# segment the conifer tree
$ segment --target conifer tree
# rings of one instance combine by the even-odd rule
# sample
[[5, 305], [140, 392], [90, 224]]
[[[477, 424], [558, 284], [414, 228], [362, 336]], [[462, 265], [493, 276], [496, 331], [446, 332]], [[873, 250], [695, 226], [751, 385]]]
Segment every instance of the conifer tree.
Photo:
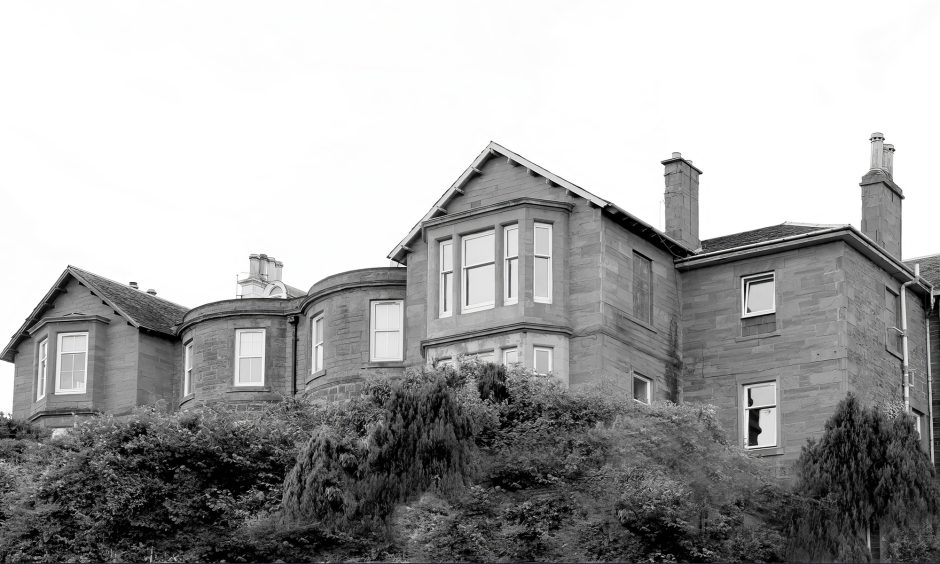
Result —
[[879, 409], [862, 406], [854, 395], [849, 394], [839, 405], [825, 427], [823, 436], [817, 441], [811, 440], [804, 447], [797, 465], [798, 480], [797, 492], [805, 497], [803, 505], [795, 511], [791, 532], [792, 557], [816, 560], [864, 561], [870, 558], [867, 541], [870, 528], [884, 533], [912, 526], [936, 514], [938, 489], [934, 481], [934, 471], [927, 456], [919, 447], [919, 440], [910, 416], [904, 414], [891, 418]]

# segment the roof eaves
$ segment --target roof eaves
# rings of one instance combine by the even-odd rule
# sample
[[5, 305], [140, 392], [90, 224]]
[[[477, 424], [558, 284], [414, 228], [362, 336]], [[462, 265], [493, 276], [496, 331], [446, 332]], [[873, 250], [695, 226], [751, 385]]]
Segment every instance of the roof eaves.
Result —
[[462, 192], [462, 187], [475, 175], [480, 173], [480, 167], [492, 156], [500, 155], [555, 184], [564, 188], [570, 192], [579, 196], [602, 208], [608, 206], [609, 202], [549, 171], [495, 142], [491, 141], [472, 163], [444, 193], [408, 234], [386, 257], [400, 264], [404, 264], [403, 260], [406, 253], [411, 250], [407, 247], [420, 233], [422, 224], [432, 218], [443, 210], [445, 205], [458, 193]]
[[53, 285], [27, 317], [22, 325], [14, 334], [9, 342], [0, 353], [0, 359], [9, 362], [13, 362], [13, 358], [9, 355], [26, 333], [28, 328], [34, 324], [37, 317], [50, 302], [51, 298], [57, 293], [64, 289], [64, 286], [69, 276], [74, 276], [67, 267]]

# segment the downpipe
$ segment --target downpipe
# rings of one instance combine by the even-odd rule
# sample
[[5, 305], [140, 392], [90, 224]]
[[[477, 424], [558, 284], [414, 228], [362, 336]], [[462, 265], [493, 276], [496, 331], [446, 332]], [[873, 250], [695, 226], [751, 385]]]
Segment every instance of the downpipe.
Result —
[[932, 381], [931, 356], [930, 327], [930, 317], [933, 307], [933, 295], [928, 295], [926, 300], [927, 302], [927, 315], [925, 315], [925, 331], [926, 335], [927, 365], [928, 403], [928, 419], [927, 426], [929, 430], [929, 437], [930, 449], [929, 451], [931, 464], [935, 464], [934, 430], [933, 421], [933, 404]]
[[907, 287], [915, 282], [917, 277], [919, 277], [919, 265], [915, 265], [915, 279], [910, 280], [902, 284], [900, 290], [901, 326], [903, 369], [902, 367], [903, 386], [904, 412], [908, 414], [911, 412], [910, 405], [910, 378], [909, 355], [907, 320], [906, 293]]

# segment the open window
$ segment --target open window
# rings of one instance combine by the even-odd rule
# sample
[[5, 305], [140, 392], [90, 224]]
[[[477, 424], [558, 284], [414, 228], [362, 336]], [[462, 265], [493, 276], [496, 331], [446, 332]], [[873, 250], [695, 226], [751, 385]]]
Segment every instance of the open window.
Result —
[[633, 399], [639, 403], [650, 405], [651, 401], [651, 391], [652, 385], [651, 380], [641, 375], [634, 373], [632, 379]]
[[771, 447], [777, 446], [778, 442], [777, 407], [777, 382], [764, 382], [755, 384], [750, 384], [743, 387], [743, 422], [744, 448], [749, 449]]
[[742, 282], [742, 317], [750, 317], [775, 313], [775, 273], [766, 273], [743, 277]]

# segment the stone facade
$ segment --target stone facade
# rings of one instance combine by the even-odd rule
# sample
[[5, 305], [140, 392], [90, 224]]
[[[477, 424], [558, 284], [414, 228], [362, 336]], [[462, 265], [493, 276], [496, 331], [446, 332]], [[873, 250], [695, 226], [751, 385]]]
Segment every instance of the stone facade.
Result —
[[[70, 267], [1, 355], [16, 364], [14, 415], [59, 428], [93, 412], [126, 413], [135, 406], [165, 400], [172, 409], [189, 409], [220, 402], [248, 410], [297, 394], [339, 401], [356, 395], [371, 375], [402, 375], [405, 369], [470, 355], [547, 370], [571, 387], [607, 382], [634, 394], [638, 401], [665, 400], [714, 404], [732, 440], [745, 446], [753, 456], [769, 457], [784, 475], [807, 439], [818, 436], [837, 403], [851, 391], [868, 403], [902, 402], [905, 398], [903, 352], [899, 338], [901, 302], [905, 306], [910, 409], [924, 416], [924, 448], [929, 451], [933, 413], [928, 378], [940, 365], [940, 325], [931, 282], [900, 261], [900, 192], [881, 160], [862, 178], [863, 231], [847, 226], [787, 224], [701, 241], [698, 232], [699, 170], [677, 153], [665, 160], [666, 232], [654, 229], [621, 208], [492, 143], [388, 256], [404, 267], [362, 269], [329, 276], [304, 292], [281, 282], [281, 263], [271, 258], [270, 276], [258, 265], [267, 255], [251, 255], [251, 276], [242, 280], [241, 297], [187, 309]], [[82, 394], [56, 394], [51, 378], [47, 395], [37, 401], [38, 342], [69, 330], [88, 334], [87, 391]], [[251, 352], [239, 353], [241, 332], [259, 336]], [[746, 404], [754, 389], [762, 393], [760, 406]], [[47, 353], [52, 371], [58, 355], [54, 346]], [[752, 309], [750, 291], [762, 305]], [[253, 376], [241, 382], [240, 369]]]

